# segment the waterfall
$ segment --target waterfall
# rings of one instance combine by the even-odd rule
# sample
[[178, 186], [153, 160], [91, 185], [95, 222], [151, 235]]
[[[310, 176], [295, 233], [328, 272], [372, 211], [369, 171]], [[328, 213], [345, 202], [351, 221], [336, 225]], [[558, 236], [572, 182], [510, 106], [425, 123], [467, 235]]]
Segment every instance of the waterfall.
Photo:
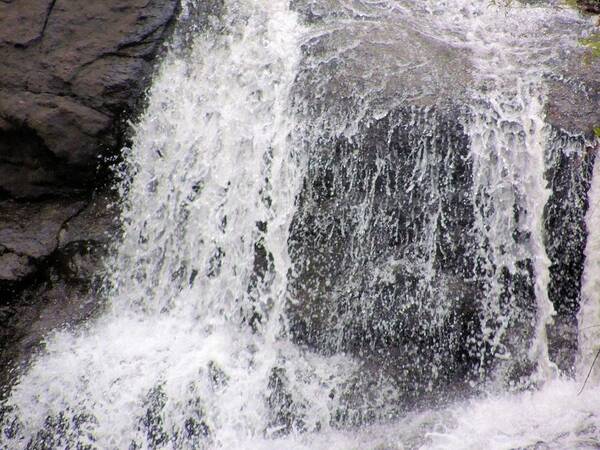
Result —
[[122, 233], [108, 257], [98, 316], [76, 329], [57, 330], [46, 337], [45, 348], [18, 377], [0, 414], [0, 448], [99, 448], [148, 449], [513, 448], [539, 445], [570, 448], [600, 439], [594, 423], [600, 417], [596, 371], [585, 398], [577, 399], [578, 383], [558, 375], [567, 363], [558, 362], [547, 334], [560, 311], [552, 286], [557, 283], [557, 248], [549, 218], [566, 214], [557, 205], [556, 192], [571, 189], [574, 212], [591, 179], [585, 255], [579, 315], [578, 381], [584, 377], [598, 347], [598, 240], [600, 163], [574, 187], [561, 185], [564, 161], [590, 161], [589, 141], [580, 136], [565, 136], [545, 122], [546, 80], [562, 53], [577, 43], [571, 28], [585, 28], [573, 12], [550, 5], [497, 6], [485, 0], [408, 1], [294, 0], [234, 0], [208, 2], [200, 22], [193, 24], [193, 0], [183, 1], [181, 22], [193, 25], [163, 60], [149, 92], [146, 110], [133, 127], [135, 139], [118, 166]]
[[[486, 106], [475, 117], [471, 130], [476, 130], [471, 137], [474, 160], [474, 182], [477, 190], [474, 197], [476, 213], [476, 230], [483, 238], [479, 246], [480, 270], [486, 274], [489, 292], [484, 300], [484, 339], [489, 340], [495, 357], [510, 360], [526, 355], [510, 354], [524, 349], [524, 342], [532, 342], [531, 354], [526, 358], [538, 364], [544, 378], [550, 375], [551, 370], [546, 345], [545, 328], [554, 312], [547, 291], [549, 262], [543, 242], [543, 207], [551, 196], [544, 175], [544, 150], [545, 137], [540, 96], [535, 84], [516, 80], [516, 91], [497, 97], [488, 97], [481, 102]], [[536, 309], [532, 308], [530, 295], [517, 285], [520, 278], [523, 284], [532, 284]], [[531, 322], [537, 323], [531, 330]]]
[[[301, 160], [293, 145], [296, 136], [288, 104], [298, 53], [299, 24], [284, 2], [243, 1], [226, 5], [226, 11], [209, 19], [210, 27], [198, 31], [189, 52], [175, 52], [164, 61], [151, 89], [148, 106], [136, 129], [134, 146], [126, 152], [123, 185], [123, 238], [108, 265], [108, 303], [103, 317], [78, 332], [59, 331], [48, 339], [47, 354], [35, 361], [22, 382], [13, 389], [11, 400], [20, 421], [12, 424], [7, 445], [40, 447], [97, 446], [104, 448], [157, 448], [165, 446], [195, 448], [218, 444], [228, 448], [241, 448], [247, 440], [276, 433], [286, 426], [285, 412], [269, 411], [269, 404], [288, 401], [283, 391], [286, 359], [294, 360], [279, 336], [286, 331], [281, 309], [286, 295], [286, 274], [290, 265], [286, 241], [301, 173]], [[316, 388], [308, 381], [306, 390]], [[272, 395], [265, 394], [273, 384]]]
[[582, 289], [582, 303], [579, 315], [579, 332], [580, 358], [578, 371], [580, 379], [584, 379], [591, 370], [594, 376], [591, 380], [598, 381], [598, 366], [592, 366], [598, 349], [600, 327], [597, 326], [600, 319], [600, 239], [598, 235], [598, 225], [600, 218], [600, 159], [596, 158], [592, 178], [592, 185], [589, 192], [589, 207], [586, 219], [588, 238], [585, 252], [586, 256], [586, 263], [583, 276]]

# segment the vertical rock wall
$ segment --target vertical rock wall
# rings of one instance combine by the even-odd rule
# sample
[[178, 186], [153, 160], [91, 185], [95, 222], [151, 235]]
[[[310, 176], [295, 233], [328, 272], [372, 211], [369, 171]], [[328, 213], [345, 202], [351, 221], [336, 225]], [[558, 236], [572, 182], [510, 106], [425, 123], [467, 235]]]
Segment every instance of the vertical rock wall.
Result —
[[[53, 328], [86, 317], [95, 308], [86, 295], [100, 266], [101, 257], [110, 238], [117, 234], [116, 211], [110, 207], [111, 199], [101, 188], [107, 177], [102, 167], [104, 158], [116, 154], [124, 142], [124, 122], [141, 104], [142, 95], [152, 75], [153, 63], [171, 29], [179, 8], [177, 0], [99, 0], [84, 2], [61, 0], [0, 0], [0, 368], [22, 355], [28, 355], [46, 332]], [[0, 370], [0, 386], [7, 373]]]

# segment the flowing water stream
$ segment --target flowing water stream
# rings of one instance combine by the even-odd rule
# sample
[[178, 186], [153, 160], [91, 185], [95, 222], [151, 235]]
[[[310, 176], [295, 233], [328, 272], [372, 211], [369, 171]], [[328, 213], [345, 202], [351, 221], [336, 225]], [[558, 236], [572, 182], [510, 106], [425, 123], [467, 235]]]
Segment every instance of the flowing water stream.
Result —
[[[4, 408], [0, 448], [33, 449], [204, 449], [598, 448], [600, 444], [600, 371], [594, 371], [582, 397], [577, 395], [600, 343], [600, 236], [600, 163], [596, 163], [587, 200], [587, 238], [579, 313], [579, 352], [565, 363], [553, 356], [546, 331], [558, 313], [552, 287], [555, 248], [548, 226], [556, 191], [549, 177], [563, 156], [591, 162], [584, 137], [561, 134], [545, 122], [546, 79], [590, 25], [565, 6], [548, 2], [496, 6], [487, 0], [408, 1], [396, 0], [228, 0], [204, 3], [201, 22], [186, 19], [188, 40], [181, 40], [165, 58], [149, 92], [147, 108], [135, 126], [135, 139], [120, 168], [123, 234], [107, 261], [101, 315], [75, 330], [57, 330], [14, 385]], [[182, 3], [182, 18], [193, 17], [198, 4], [192, 0]]]

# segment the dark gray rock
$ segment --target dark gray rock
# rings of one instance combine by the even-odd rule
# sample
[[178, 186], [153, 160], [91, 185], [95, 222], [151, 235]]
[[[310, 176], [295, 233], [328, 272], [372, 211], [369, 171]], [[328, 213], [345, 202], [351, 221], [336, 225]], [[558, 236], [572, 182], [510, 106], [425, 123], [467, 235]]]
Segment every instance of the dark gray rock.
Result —
[[[533, 262], [525, 257], [497, 273], [498, 290], [486, 300], [490, 269], [475, 247], [488, 250], [473, 234], [473, 195], [469, 178], [469, 144], [460, 126], [467, 118], [454, 105], [468, 105], [474, 84], [469, 52], [435, 39], [395, 15], [390, 25], [376, 13], [376, 26], [366, 19], [372, 11], [362, 4], [350, 9], [336, 7], [340, 2], [292, 1], [306, 21], [321, 31], [304, 44], [296, 95], [298, 107], [314, 134], [304, 138], [308, 152], [308, 172], [299, 197], [300, 205], [292, 226], [291, 253], [293, 261], [292, 290], [297, 302], [289, 306], [293, 336], [299, 342], [324, 353], [350, 352], [378, 370], [387, 369], [407, 391], [407, 397], [431, 388], [456, 383], [471, 376], [478, 384], [489, 369], [501, 365], [506, 377], [517, 384], [533, 370], [534, 364], [524, 352], [534, 333], [536, 314]], [[592, 58], [590, 49], [581, 46], [575, 50], [558, 48], [558, 57], [549, 63], [554, 72], [546, 75], [549, 89], [546, 107], [547, 120], [557, 131], [547, 158], [550, 167], [546, 175], [553, 192], [545, 214], [546, 247], [551, 260], [549, 294], [557, 312], [556, 325], [548, 327], [551, 357], [566, 374], [572, 369], [577, 347], [576, 318], [584, 259], [586, 198], [593, 159], [583, 148], [600, 123], [600, 58]], [[495, 334], [498, 325], [486, 317], [482, 304], [494, 301], [500, 318], [510, 324], [507, 331], [497, 332], [502, 345], [481, 342], [482, 327]], [[576, 19], [555, 25], [569, 34], [573, 29], [587, 30], [589, 23]], [[580, 141], [580, 151], [573, 153], [568, 145], [569, 136]], [[514, 240], [524, 242], [529, 238], [515, 226]], [[427, 224], [427, 217], [435, 215], [435, 207], [440, 209], [439, 222]], [[343, 17], [344, 27], [328, 26]], [[498, 362], [509, 354], [510, 364]], [[410, 105], [398, 114], [397, 105]]]
[[101, 278], [102, 260], [110, 240], [118, 234], [117, 213], [110, 196], [94, 194], [107, 183], [107, 171], [97, 170], [104, 156], [116, 153], [125, 141], [123, 119], [137, 111], [153, 71], [153, 62], [171, 31], [178, 10], [179, 0], [104, 0], [85, 2], [70, 2], [62, 0], [1, 0], [0, 8], [0, 387], [14, 379], [8, 368], [24, 363], [38, 345], [44, 334], [57, 327], [76, 323], [88, 317], [99, 304], [97, 295], [89, 295]]
[[[114, 199], [106, 195], [96, 195], [92, 200], [71, 202], [66, 200], [21, 204], [11, 201], [0, 202], [0, 216], [4, 222], [0, 227], [1, 242], [0, 253], [0, 350], [0, 386], [8, 385], [15, 379], [10, 369], [24, 365], [39, 346], [44, 335], [58, 327], [74, 325], [90, 317], [102, 304], [98, 289], [102, 280], [103, 259], [106, 255], [110, 243], [118, 234], [118, 211], [113, 205]], [[8, 218], [1, 214], [5, 211], [11, 213]]]
[[[58, 159], [75, 168], [79, 166], [95, 167], [99, 153], [99, 142], [104, 136], [109, 134], [112, 124], [111, 118], [105, 114], [86, 106], [67, 97], [45, 94], [35, 94], [25, 91], [12, 93], [6, 90], [0, 90], [0, 108], [6, 121], [35, 131], [37, 135]], [[103, 143], [114, 144], [113, 140], [106, 138]]]
[[102, 102], [108, 108], [117, 110], [131, 100], [131, 86], [137, 84], [137, 76], [148, 71], [149, 63], [141, 58], [126, 58], [114, 55], [107, 55], [92, 62], [81, 70], [74, 78], [72, 82], [72, 91], [79, 96], [89, 98], [89, 103], [98, 105]]
[[[120, 143], [120, 118], [133, 110], [150, 78], [153, 58], [157, 53], [177, 12], [177, 0], [111, 0], [77, 3], [54, 0], [35, 2], [22, 0], [18, 2], [0, 2], [0, 169], [0, 173], [19, 172], [19, 177], [2, 177], [1, 189], [16, 197], [44, 195], [53, 189], [40, 189], [50, 181], [59, 191], [66, 184], [89, 189], [100, 156]], [[56, 170], [72, 174], [67, 182], [51, 175]], [[15, 148], [14, 141], [23, 143], [26, 148], [23, 156]]]
[[471, 163], [468, 157], [469, 141], [459, 120], [460, 110], [408, 109], [396, 111], [365, 127], [353, 142], [343, 138], [310, 143], [308, 170], [299, 198], [299, 206], [291, 228], [290, 253], [294, 266], [291, 279], [292, 298], [297, 300], [288, 307], [292, 334], [298, 342], [325, 353], [347, 352], [361, 359], [376, 380], [380, 375], [395, 380], [405, 401], [465, 381], [486, 351], [479, 347], [478, 299], [483, 296], [483, 287], [473, 275], [477, 262], [474, 250]]
[[8, 250], [19, 255], [24, 255], [34, 258], [45, 258], [57, 249], [59, 232], [65, 223], [83, 209], [85, 203], [80, 201], [73, 202], [66, 200], [46, 201], [39, 203], [18, 203], [14, 201], [8, 200], [0, 203], [0, 244]]
[[546, 156], [547, 166], [546, 178], [552, 193], [544, 209], [545, 248], [550, 261], [548, 293], [556, 313], [553, 323], [547, 327], [549, 350], [551, 358], [565, 374], [574, 374], [578, 344], [577, 319], [581, 297], [582, 276], [585, 264], [585, 250], [588, 230], [585, 219], [589, 204], [588, 197], [597, 150], [587, 144], [583, 136], [574, 136], [562, 130], [553, 129]]
[[594, 135], [593, 129], [600, 126], [600, 58], [591, 56], [591, 49], [582, 48], [577, 52], [568, 55], [557, 73], [553, 74], [548, 81], [549, 90], [546, 108], [548, 122], [555, 127], [572, 134], [582, 134], [590, 138]]
[[39, 38], [43, 31], [46, 23], [46, 19], [55, 0], [42, 0], [33, 2], [21, 1], [8, 1], [0, 2], [0, 41], [17, 46], [26, 46]]
[[6, 251], [0, 255], [0, 281], [14, 281], [23, 278], [32, 273], [34, 269], [30, 263], [28, 256], [20, 255], [7, 251]]
[[65, 223], [58, 236], [58, 245], [60, 249], [64, 248], [74, 242], [80, 242], [91, 241], [104, 244], [116, 238], [119, 230], [118, 215], [119, 210], [113, 198], [105, 195], [98, 196], [90, 203], [81, 212]]

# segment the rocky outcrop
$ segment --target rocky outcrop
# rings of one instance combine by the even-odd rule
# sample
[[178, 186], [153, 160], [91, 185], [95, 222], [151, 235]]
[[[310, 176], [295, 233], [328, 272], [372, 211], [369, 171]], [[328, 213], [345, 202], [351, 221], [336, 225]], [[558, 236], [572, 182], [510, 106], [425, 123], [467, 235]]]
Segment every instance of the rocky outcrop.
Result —
[[[117, 212], [110, 196], [95, 194], [91, 200], [74, 201], [69, 199], [48, 200], [36, 203], [18, 203], [12, 200], [0, 202], [0, 235], [3, 245], [0, 249], [0, 324], [0, 360], [2, 367], [7, 368], [26, 362], [25, 357], [33, 352], [45, 334], [58, 327], [74, 324], [88, 317], [100, 305], [96, 297], [89, 295], [90, 289], [101, 280], [101, 263], [111, 239], [118, 234]], [[0, 386], [7, 384], [9, 372], [0, 369]]]
[[[106, 176], [103, 161], [124, 144], [124, 120], [136, 112], [152, 74], [153, 63], [172, 27], [178, 8], [178, 0], [101, 0], [90, 2], [69, 2], [61, 0], [0, 0], [0, 160], [0, 367], [4, 367], [20, 355], [29, 353], [45, 333], [54, 328], [86, 317], [95, 307], [87, 293], [100, 269], [100, 261], [111, 239], [118, 231], [112, 197], [102, 189]], [[0, 386], [5, 375], [7, 371], [0, 371]]]
[[[596, 27], [586, 29], [587, 37], [579, 40], [580, 46], [572, 51], [562, 53], [560, 61], [556, 62], [554, 72], [547, 76], [548, 96], [546, 107], [547, 121], [557, 129], [575, 135], [584, 135], [588, 138], [593, 138], [594, 131], [600, 124], [600, 79], [598, 75], [600, 71], [600, 59], [592, 43], [597, 42], [600, 29], [600, 22], [597, 17], [591, 19], [596, 21]], [[569, 4], [578, 8], [581, 16], [587, 17], [591, 14], [600, 14], [600, 0], [578, 0]]]
[[132, 111], [149, 79], [152, 61], [175, 15], [177, 2], [173, 0], [108, 0], [93, 2], [68, 2], [59, 0], [29, 1], [6, 1], [0, 2], [0, 158], [0, 191], [15, 198], [54, 194], [65, 189], [80, 188], [87, 190], [98, 166], [98, 156], [114, 149], [121, 139], [121, 128], [118, 121]]
[[[545, 243], [548, 256], [550, 260], [548, 293], [556, 313], [552, 323], [546, 327], [550, 357], [564, 373], [573, 374], [578, 344], [578, 329], [577, 316], [581, 299], [581, 285], [585, 259], [584, 252], [587, 236], [585, 217], [588, 206], [588, 191], [590, 186], [594, 161], [600, 149], [597, 139], [597, 130], [600, 124], [600, 61], [593, 48], [582, 45], [574, 51], [564, 56], [564, 60], [548, 78], [548, 97], [546, 107], [546, 120], [552, 127], [550, 144], [546, 150], [547, 178], [552, 194], [544, 210]], [[594, 14], [600, 13], [600, 3], [596, 0], [577, 0], [576, 5], [583, 11]], [[586, 44], [585, 38], [579, 43]]]
[[573, 374], [578, 343], [578, 330], [577, 317], [581, 300], [582, 277], [585, 264], [585, 250], [588, 232], [585, 219], [588, 206], [588, 197], [597, 149], [581, 135], [572, 135], [563, 130], [552, 129], [546, 156], [546, 177], [551, 194], [544, 208], [544, 241], [548, 258], [550, 262], [548, 291], [549, 299], [553, 304], [555, 312], [553, 323], [547, 326], [547, 333], [550, 357], [563, 372]]
[[299, 199], [299, 207], [291, 228], [290, 252], [294, 267], [291, 278], [292, 298], [299, 299], [288, 308], [293, 337], [300, 343], [327, 353], [350, 353], [362, 359], [366, 366], [395, 380], [405, 400], [427, 391], [442, 391], [441, 387], [458, 383], [466, 378], [480, 349], [468, 343], [476, 342], [477, 323], [475, 298], [481, 297], [480, 288], [472, 275], [475, 256], [473, 251], [472, 168], [469, 154], [469, 140], [454, 110], [448, 111], [412, 108], [393, 112], [366, 128], [355, 142], [342, 139], [312, 147], [307, 175]]
[[[532, 259], [516, 255], [512, 263], [497, 271], [496, 249], [483, 228], [475, 223], [479, 214], [492, 215], [481, 199], [491, 195], [487, 188], [474, 186], [469, 137], [462, 127], [478, 110], [469, 97], [469, 86], [475, 83], [468, 55], [453, 46], [434, 42], [416, 31], [410, 34], [411, 48], [397, 48], [409, 40], [398, 31], [404, 24], [395, 23], [396, 29], [368, 27], [369, 36], [362, 39], [360, 21], [355, 31], [348, 25], [317, 37], [306, 48], [299, 78], [306, 93], [297, 94], [316, 135], [308, 145], [308, 170], [299, 198], [299, 208], [291, 227], [292, 289], [294, 301], [288, 309], [292, 334], [297, 341], [319, 351], [350, 353], [400, 381], [398, 385], [409, 386], [405, 399], [431, 388], [444, 393], [443, 385], [456, 385], [472, 375], [474, 383], [493, 366], [504, 372], [510, 381], [519, 384], [535, 367], [524, 351], [535, 332], [535, 277]], [[548, 327], [550, 355], [564, 373], [571, 373], [577, 348], [577, 322], [586, 235], [585, 220], [587, 196], [594, 156], [590, 146], [600, 119], [600, 58], [590, 58], [589, 49], [582, 46], [569, 53], [565, 52], [546, 81], [549, 87], [546, 112], [552, 135], [548, 143], [546, 179], [553, 193], [544, 213], [545, 243], [551, 264], [549, 294], [557, 312], [554, 325]], [[513, 237], [515, 248], [528, 245], [529, 233], [515, 225]], [[327, 21], [309, 8], [303, 10], [307, 20]], [[400, 98], [411, 107], [393, 111], [392, 103]], [[516, 199], [513, 207], [516, 218], [521, 207]], [[507, 130], [500, 125], [490, 133]], [[421, 382], [423, 389], [409, 391]], [[353, 138], [339, 137], [344, 132]], [[381, 110], [395, 112], [379, 115]]]

